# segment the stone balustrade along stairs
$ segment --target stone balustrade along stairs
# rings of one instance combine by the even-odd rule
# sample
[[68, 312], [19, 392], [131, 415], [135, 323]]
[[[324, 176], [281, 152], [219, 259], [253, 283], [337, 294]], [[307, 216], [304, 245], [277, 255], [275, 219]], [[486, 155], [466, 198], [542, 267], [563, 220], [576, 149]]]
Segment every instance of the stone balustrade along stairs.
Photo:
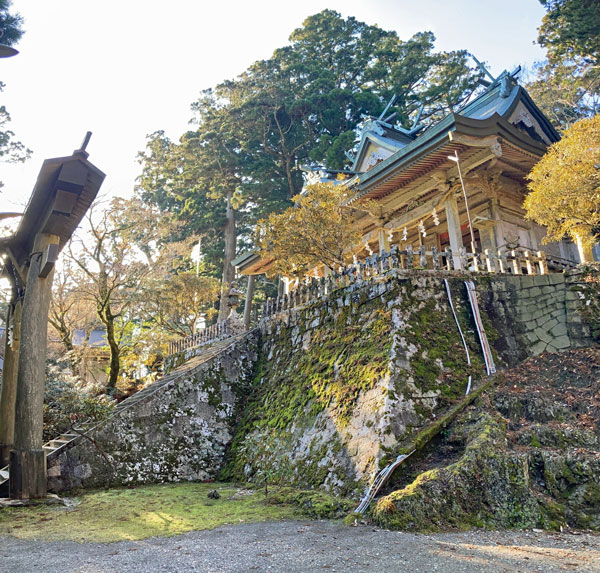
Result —
[[[131, 407], [148, 398], [165, 386], [170, 382], [218, 355], [249, 333], [239, 335], [220, 340], [204, 348], [200, 355], [192, 357], [185, 363], [143, 389], [118, 404], [111, 413], [111, 417], [119, 415], [124, 410]], [[96, 424], [89, 422], [85, 422], [74, 428], [72, 432], [67, 432], [45, 443], [43, 447], [47, 460], [58, 455], [68, 446], [72, 446], [89, 432], [95, 428]], [[9, 466], [8, 465], [0, 469], [0, 497], [8, 497]]]

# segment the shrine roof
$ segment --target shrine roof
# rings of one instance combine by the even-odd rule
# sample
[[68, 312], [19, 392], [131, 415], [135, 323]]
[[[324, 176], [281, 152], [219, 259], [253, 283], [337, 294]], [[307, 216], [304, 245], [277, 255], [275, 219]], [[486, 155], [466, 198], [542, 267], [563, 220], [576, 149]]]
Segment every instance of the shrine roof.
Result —
[[522, 101], [528, 113], [539, 125], [549, 142], [557, 141], [560, 137], [547, 119], [511, 74], [504, 72], [480, 95], [457, 112], [450, 114], [368, 171], [359, 174], [358, 197], [364, 196], [381, 182], [387, 180], [394, 173], [409, 168], [416, 170], [415, 165], [422, 162], [424, 170], [428, 169], [432, 162], [434, 150], [445, 147], [436, 161], [441, 160], [451, 140], [450, 133], [455, 132], [467, 135], [475, 140], [493, 135], [497, 135], [513, 143], [525, 152], [540, 157], [545, 152], [546, 143], [535, 139], [508, 121], [508, 119]]
[[515, 109], [520, 101], [524, 102], [528, 110], [540, 124], [552, 141], [558, 141], [560, 136], [546, 117], [535, 104], [525, 89], [518, 84], [516, 78], [516, 72], [510, 73], [505, 71], [481, 94], [476, 98], [457, 111], [458, 115], [475, 119], [486, 119], [496, 114], [507, 119]]

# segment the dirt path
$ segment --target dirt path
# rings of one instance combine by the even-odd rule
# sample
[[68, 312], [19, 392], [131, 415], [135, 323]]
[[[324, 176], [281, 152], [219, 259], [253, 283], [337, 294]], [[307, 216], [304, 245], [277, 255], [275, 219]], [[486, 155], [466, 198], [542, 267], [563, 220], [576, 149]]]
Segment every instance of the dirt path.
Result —
[[168, 538], [153, 538], [142, 541], [101, 544], [80, 544], [72, 542], [25, 541], [7, 537], [0, 538], [0, 571], [52, 573], [147, 572], [161, 571], [242, 572], [262, 571], [309, 572], [315, 571], [432, 572], [437, 571], [447, 573], [491, 571], [498, 572], [525, 572], [600, 571], [600, 536], [588, 534], [559, 534], [526, 531], [492, 532], [484, 531], [428, 535], [386, 531], [365, 526], [349, 527], [327, 521], [289, 521], [287, 522], [242, 524]]

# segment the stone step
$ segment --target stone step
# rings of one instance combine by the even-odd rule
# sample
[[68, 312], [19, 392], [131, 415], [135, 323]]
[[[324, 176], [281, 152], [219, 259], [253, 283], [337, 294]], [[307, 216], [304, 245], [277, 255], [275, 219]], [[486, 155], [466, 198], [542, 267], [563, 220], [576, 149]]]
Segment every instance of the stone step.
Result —
[[68, 443], [71, 440], [67, 440], [55, 439], [50, 441], [46, 444], [46, 445], [51, 447], [55, 449], [57, 449], [63, 446]]

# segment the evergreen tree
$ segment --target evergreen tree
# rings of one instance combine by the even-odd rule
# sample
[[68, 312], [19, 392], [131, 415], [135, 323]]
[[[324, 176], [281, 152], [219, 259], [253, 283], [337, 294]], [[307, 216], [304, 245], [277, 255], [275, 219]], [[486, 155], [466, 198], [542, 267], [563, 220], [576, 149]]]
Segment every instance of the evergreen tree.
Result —
[[[24, 162], [31, 154], [31, 150], [27, 149], [22, 143], [14, 140], [15, 134], [11, 130], [7, 129], [7, 125], [11, 120], [11, 116], [3, 104], [0, 108], [0, 161], [9, 162]], [[11, 46], [17, 42], [21, 37], [23, 33], [22, 27], [23, 19], [19, 14], [10, 14], [11, 3], [12, 4], [11, 0], [0, 0], [0, 43]], [[0, 93], [6, 85], [0, 81]], [[0, 182], [0, 187], [2, 187], [2, 182]]]
[[230, 264], [238, 245], [250, 241], [249, 229], [261, 218], [287, 207], [303, 187], [302, 166], [324, 162], [328, 167], [342, 169], [350, 163], [344, 152], [354, 147], [357, 126], [365, 116], [380, 116], [392, 95], [396, 93], [396, 120], [408, 127], [418, 107], [424, 104], [423, 119], [425, 123], [434, 121], [465, 100], [475, 88], [480, 73], [468, 68], [466, 52], [437, 53], [434, 49], [434, 36], [430, 33], [418, 34], [404, 43], [395, 33], [342, 16], [330, 9], [308, 18], [290, 37], [290, 44], [275, 51], [271, 58], [256, 62], [235, 79], [226, 81], [207, 91], [193, 105], [197, 129], [184, 134], [178, 143], [171, 142], [161, 131], [150, 136], [146, 152], [140, 156], [143, 168], [138, 187], [141, 198], [157, 205], [170, 216], [185, 222], [184, 233], [202, 235], [202, 247], [206, 261], [222, 268], [223, 291], [221, 308], [225, 310], [226, 296], [234, 272]]
[[538, 31], [538, 43], [547, 49], [547, 60], [536, 67], [537, 78], [527, 87], [540, 107], [559, 129], [565, 129], [581, 118], [594, 116], [600, 108], [600, 0], [540, 0], [547, 12]]

